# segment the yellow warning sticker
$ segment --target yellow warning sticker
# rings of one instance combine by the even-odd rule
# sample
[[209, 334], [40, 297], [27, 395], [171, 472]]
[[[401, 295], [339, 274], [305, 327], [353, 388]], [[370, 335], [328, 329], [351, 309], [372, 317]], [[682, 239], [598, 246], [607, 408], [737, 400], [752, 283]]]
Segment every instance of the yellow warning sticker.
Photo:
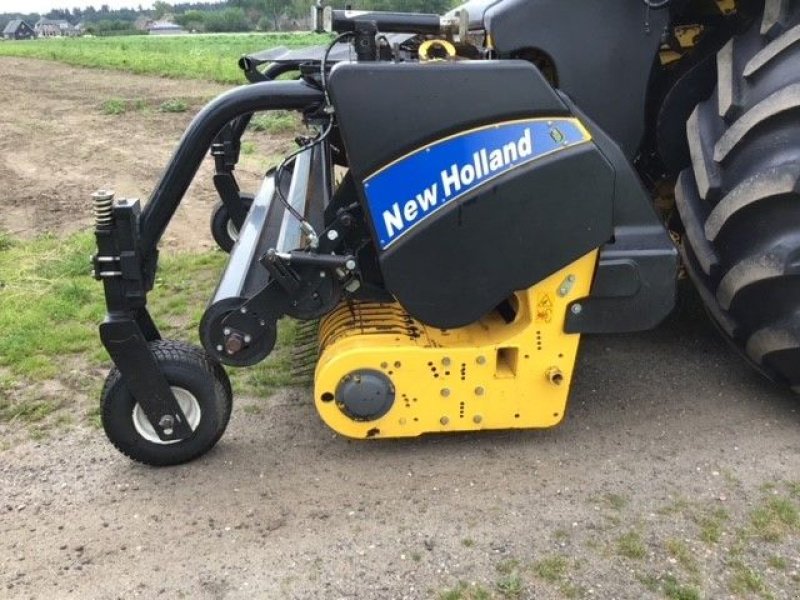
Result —
[[538, 322], [550, 323], [552, 319], [554, 305], [552, 297], [547, 292], [539, 292], [537, 296], [535, 312], [535, 321]]

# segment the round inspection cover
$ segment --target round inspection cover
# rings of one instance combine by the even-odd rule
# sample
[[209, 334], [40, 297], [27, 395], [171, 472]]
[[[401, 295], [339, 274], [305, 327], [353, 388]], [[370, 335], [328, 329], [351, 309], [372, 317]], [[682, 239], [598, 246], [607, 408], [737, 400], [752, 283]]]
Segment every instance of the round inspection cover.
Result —
[[395, 390], [390, 379], [380, 371], [363, 369], [351, 372], [343, 378], [337, 386], [335, 398], [337, 405], [344, 414], [356, 421], [373, 421], [385, 415], [390, 409], [393, 404], [395, 396]]

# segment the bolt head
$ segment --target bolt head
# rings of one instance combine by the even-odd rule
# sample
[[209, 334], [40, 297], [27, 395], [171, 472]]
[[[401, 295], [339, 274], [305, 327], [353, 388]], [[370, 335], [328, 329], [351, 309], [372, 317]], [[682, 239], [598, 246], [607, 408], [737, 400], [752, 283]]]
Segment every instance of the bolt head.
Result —
[[473, 418], [473, 422], [476, 424], [478, 424], [482, 422], [482, 416], [480, 415], [475, 415]]
[[345, 266], [348, 270], [352, 271], [356, 269], [356, 264], [355, 260], [349, 259], [351, 260], [346, 261]]
[[440, 424], [443, 425], [447, 425], [449, 422], [449, 418], [445, 416], [444, 416], [440, 418]]
[[483, 356], [478, 356], [476, 360], [477, 364], [482, 365], [486, 363], [486, 358]]
[[449, 388], [443, 388], [440, 393], [442, 397], [449, 397], [450, 393], [450, 392]]
[[573, 304], [571, 308], [571, 312], [576, 315], [580, 314], [581, 313], [583, 309], [581, 304], [577, 303]]
[[327, 238], [331, 241], [335, 241], [339, 236], [339, 232], [334, 229], [333, 229], [327, 232]]
[[477, 387], [476, 387], [474, 391], [475, 395], [480, 396], [482, 396], [483, 395], [485, 391], [483, 387], [479, 386]]
[[159, 420], [159, 426], [163, 429], [169, 429], [173, 427], [175, 420], [172, 415], [163, 415]]

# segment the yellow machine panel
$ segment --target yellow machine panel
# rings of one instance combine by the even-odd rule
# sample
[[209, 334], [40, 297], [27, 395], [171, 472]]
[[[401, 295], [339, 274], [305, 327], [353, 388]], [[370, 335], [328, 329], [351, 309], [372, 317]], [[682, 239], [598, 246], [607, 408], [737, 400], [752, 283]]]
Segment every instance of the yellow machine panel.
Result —
[[[569, 304], [589, 294], [598, 254], [593, 251], [529, 289], [515, 294], [503, 308], [466, 327], [448, 330], [427, 327], [411, 318], [398, 304], [355, 303], [341, 305], [321, 321], [319, 333], [320, 354], [315, 373], [315, 403], [321, 417], [334, 431], [352, 438], [417, 436], [423, 433], [488, 429], [543, 428], [557, 425], [564, 416], [580, 335], [564, 333], [563, 327]], [[365, 420], [353, 416], [343, 397], [384, 404], [379, 416]], [[381, 397], [377, 399], [359, 398], [358, 393]], [[376, 388], [375, 383], [385, 382], [382, 388]]]

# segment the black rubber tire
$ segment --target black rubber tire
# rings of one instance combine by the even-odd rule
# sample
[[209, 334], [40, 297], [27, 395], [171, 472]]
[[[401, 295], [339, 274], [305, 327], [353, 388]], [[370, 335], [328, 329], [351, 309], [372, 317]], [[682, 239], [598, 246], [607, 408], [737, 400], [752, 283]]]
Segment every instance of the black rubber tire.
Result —
[[[229, 223], [230, 219], [228, 211], [225, 205], [219, 200], [215, 205], [211, 217], [210, 226], [212, 235], [219, 248], [229, 254], [235, 243], [236, 239], [231, 236], [229, 230]], [[241, 197], [247, 211], [252, 204], [253, 200], [252, 196], [244, 195]]]
[[180, 387], [190, 392], [196, 398], [201, 410], [200, 421], [190, 437], [168, 445], [155, 443], [141, 436], [136, 428], [132, 417], [136, 401], [123, 382], [119, 371], [114, 367], [107, 376], [101, 395], [101, 420], [107, 437], [118, 450], [133, 460], [153, 466], [165, 466], [181, 464], [196, 459], [211, 449], [223, 435], [229, 421], [232, 407], [232, 396], [230, 382], [224, 369], [205, 354], [202, 349], [182, 342], [160, 340], [151, 343], [151, 348], [160, 368], [170, 385]]
[[710, 98], [696, 107], [687, 124], [687, 134], [693, 166], [681, 173], [676, 186], [676, 204], [685, 229], [682, 250], [685, 266], [708, 310], [721, 331], [763, 374], [800, 392], [800, 0], [767, 0], [763, 14], [746, 32], [731, 39], [717, 54], [718, 85]]

